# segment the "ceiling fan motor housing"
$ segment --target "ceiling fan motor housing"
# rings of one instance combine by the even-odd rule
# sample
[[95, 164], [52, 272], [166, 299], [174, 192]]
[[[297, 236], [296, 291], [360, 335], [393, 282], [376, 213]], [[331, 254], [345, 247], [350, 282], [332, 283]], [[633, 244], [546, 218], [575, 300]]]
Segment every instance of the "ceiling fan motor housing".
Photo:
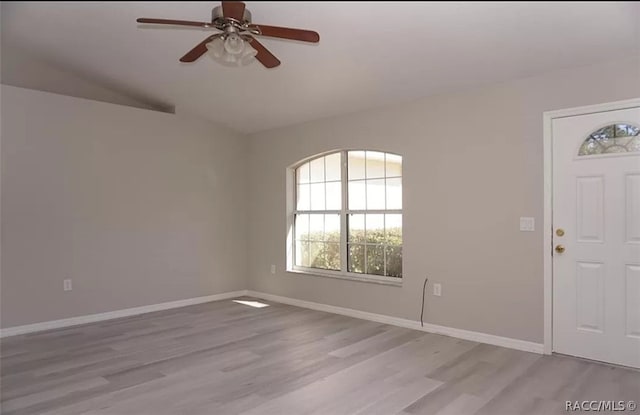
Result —
[[[222, 6], [216, 6], [212, 11], [212, 22], [216, 25], [226, 25], [229, 19], [224, 17], [223, 10]], [[250, 24], [252, 19], [251, 14], [249, 10], [245, 8], [243, 15], [243, 21], [239, 24]]]

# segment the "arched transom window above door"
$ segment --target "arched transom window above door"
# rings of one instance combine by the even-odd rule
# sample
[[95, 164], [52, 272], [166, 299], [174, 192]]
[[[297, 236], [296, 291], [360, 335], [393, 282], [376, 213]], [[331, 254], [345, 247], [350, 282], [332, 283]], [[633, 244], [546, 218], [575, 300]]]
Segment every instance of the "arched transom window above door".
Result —
[[640, 152], [640, 127], [629, 123], [618, 123], [608, 125], [593, 132], [586, 138], [579, 149], [578, 156], [586, 156], [602, 154], [621, 153], [631, 153]]

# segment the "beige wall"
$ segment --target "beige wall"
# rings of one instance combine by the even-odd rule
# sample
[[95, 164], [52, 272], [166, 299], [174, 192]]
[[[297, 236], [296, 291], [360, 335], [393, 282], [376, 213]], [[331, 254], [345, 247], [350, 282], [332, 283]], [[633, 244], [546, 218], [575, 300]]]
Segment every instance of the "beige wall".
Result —
[[[1, 164], [1, 285], [1, 327], [7, 327], [238, 290], [246, 288], [246, 176], [245, 172], [246, 140], [209, 123], [172, 115], [2, 85]], [[64, 278], [73, 279], [73, 292], [63, 292]]]
[[0, 80], [2, 84], [83, 98], [116, 104], [166, 112], [174, 112], [172, 106], [137, 96], [130, 91], [124, 92], [122, 87], [116, 88], [107, 81], [83, 76], [79, 73], [72, 71], [57, 64], [44, 59], [39, 55], [28, 50], [23, 46], [16, 46], [2, 37], [2, 55], [0, 61]]
[[[1, 164], [1, 328], [249, 288], [274, 294], [417, 320], [423, 277], [443, 284], [443, 297], [427, 296], [426, 320], [431, 323], [533, 341], [542, 342], [542, 111], [640, 97], [640, 59], [576, 69], [452, 94], [432, 97], [408, 104], [323, 120], [257, 134], [247, 140], [203, 121], [7, 86], [2, 87]], [[403, 154], [404, 198], [404, 283], [402, 288], [285, 273], [285, 167], [314, 154], [339, 148], [367, 148]], [[518, 232], [519, 216], [534, 216], [537, 232]], [[74, 291], [62, 292], [62, 279], [73, 278]], [[275, 276], [269, 273], [270, 263], [278, 266]]]
[[[541, 226], [543, 207], [542, 115], [544, 111], [632, 98], [640, 96], [640, 60], [635, 60], [569, 70], [453, 94], [432, 97], [408, 104], [313, 122], [252, 135], [250, 139], [249, 288], [273, 294], [415, 320], [419, 319], [422, 283], [425, 276], [442, 284], [443, 297], [428, 296], [426, 300], [426, 320], [431, 323], [537, 342], [543, 341], [543, 263]], [[297, 161], [320, 152], [343, 148], [363, 148], [394, 152], [403, 155], [404, 211], [404, 285], [396, 287], [295, 274], [285, 272], [286, 203], [285, 168]], [[519, 232], [519, 216], [533, 216], [536, 221], [536, 232]], [[269, 274], [270, 263], [278, 267], [275, 275]]]

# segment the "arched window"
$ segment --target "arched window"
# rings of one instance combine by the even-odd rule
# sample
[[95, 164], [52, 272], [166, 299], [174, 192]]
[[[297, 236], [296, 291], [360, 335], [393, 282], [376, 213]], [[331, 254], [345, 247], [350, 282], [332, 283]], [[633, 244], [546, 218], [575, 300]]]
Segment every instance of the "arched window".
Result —
[[595, 131], [588, 136], [580, 147], [578, 154], [580, 156], [584, 156], [613, 153], [625, 153], [640, 152], [640, 128], [631, 124], [623, 123], [618, 123], [606, 126]]
[[399, 281], [402, 276], [402, 157], [394, 154], [368, 150], [364, 151], [340, 151], [316, 157], [295, 166], [294, 189], [295, 198], [291, 221], [293, 228], [292, 266], [295, 270], [339, 276], [395, 281]]

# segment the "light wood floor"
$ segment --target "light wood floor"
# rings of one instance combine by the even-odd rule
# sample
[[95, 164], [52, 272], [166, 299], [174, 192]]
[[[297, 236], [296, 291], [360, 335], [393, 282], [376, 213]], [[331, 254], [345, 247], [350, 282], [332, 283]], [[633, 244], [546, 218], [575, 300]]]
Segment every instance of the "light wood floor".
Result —
[[1, 394], [3, 414], [100, 414], [396, 414], [565, 414], [565, 400], [640, 400], [640, 372], [561, 356], [542, 356], [325, 313], [277, 304], [259, 310], [227, 300], [82, 326], [7, 338], [1, 341]]

